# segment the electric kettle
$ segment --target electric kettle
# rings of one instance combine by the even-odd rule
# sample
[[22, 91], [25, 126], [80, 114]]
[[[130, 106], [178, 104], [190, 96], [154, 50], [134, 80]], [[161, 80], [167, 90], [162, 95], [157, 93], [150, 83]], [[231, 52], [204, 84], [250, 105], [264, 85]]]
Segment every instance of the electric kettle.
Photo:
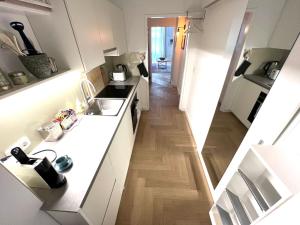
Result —
[[269, 77], [274, 69], [278, 69], [279, 61], [271, 61], [267, 62], [263, 68], [265, 75]]
[[127, 70], [128, 72], [126, 65], [122, 64], [119, 64], [115, 66], [115, 69], [113, 73], [112, 74], [112, 78], [110, 78], [114, 81], [125, 81], [127, 78]]

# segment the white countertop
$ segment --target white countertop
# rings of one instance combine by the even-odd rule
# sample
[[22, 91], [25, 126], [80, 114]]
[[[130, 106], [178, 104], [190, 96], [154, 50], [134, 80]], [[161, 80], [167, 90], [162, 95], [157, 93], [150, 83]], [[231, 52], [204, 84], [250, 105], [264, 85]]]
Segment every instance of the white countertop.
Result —
[[51, 189], [33, 188], [33, 191], [44, 201], [43, 210], [52, 211], [70, 211], [74, 212], [78, 211], [84, 202], [95, 177], [100, 167], [121, 120], [132, 98], [141, 77], [133, 77], [123, 82], [112, 82], [111, 84], [118, 85], [134, 85], [133, 89], [124, 103], [118, 115], [119, 116], [82, 116], [78, 124], [62, 137], [62, 139], [54, 143], [48, 142], [41, 143], [33, 152], [34, 152], [44, 149], [52, 149], [56, 151], [58, 156], [69, 155], [73, 161], [73, 168], [64, 174], [67, 179], [67, 184], [63, 187], [56, 189]]

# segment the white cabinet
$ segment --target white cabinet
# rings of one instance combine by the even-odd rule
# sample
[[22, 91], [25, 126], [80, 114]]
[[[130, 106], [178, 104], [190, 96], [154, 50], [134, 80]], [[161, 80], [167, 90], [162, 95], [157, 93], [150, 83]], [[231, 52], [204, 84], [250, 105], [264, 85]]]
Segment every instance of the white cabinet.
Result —
[[83, 69], [87, 72], [105, 62], [100, 36], [100, 29], [96, 15], [96, 11], [92, 0], [56, 0], [52, 2], [52, 11], [49, 16], [39, 15], [27, 15], [31, 25], [43, 51], [55, 58], [59, 67], [65, 69]]
[[117, 177], [117, 181], [123, 188], [126, 178], [127, 172], [129, 165], [131, 155], [134, 142], [133, 129], [130, 108], [130, 103], [125, 113], [117, 131], [109, 149], [110, 155], [111, 155], [112, 163], [114, 169]]
[[109, 205], [111, 194], [115, 187], [116, 179], [112, 165], [110, 161], [109, 155], [108, 153], [102, 164], [98, 174], [88, 195], [84, 204], [83, 203], [82, 211], [84, 215], [91, 224], [96, 225], [101, 225], [104, 219], [106, 212], [107, 206]]
[[127, 52], [126, 29], [125, 31], [125, 20], [123, 10], [111, 3], [109, 4], [112, 29], [113, 36], [114, 40], [114, 44], [116, 48], [117, 47], [118, 54], [121, 55]]
[[101, 65], [105, 62], [103, 53], [103, 49], [101, 45], [100, 33], [100, 29], [98, 23], [98, 19], [96, 15], [96, 11], [92, 0], [84, 0], [86, 1], [78, 0], [65, 0], [67, 8], [70, 18], [74, 32], [75, 37], [77, 41], [79, 50], [85, 67], [86, 71], [89, 71], [97, 66]]
[[105, 0], [93, 0], [95, 5], [96, 13], [100, 28], [101, 32], [101, 39], [103, 50], [109, 50], [114, 48], [118, 48], [116, 54], [119, 55], [124, 54], [127, 50], [127, 46], [125, 34], [125, 30], [124, 15], [122, 10], [109, 1]]
[[139, 100], [139, 103], [138, 108], [143, 111], [144, 110], [149, 110], [149, 85], [148, 78], [141, 77], [140, 80], [140, 81], [137, 87], [137, 96]]
[[110, 158], [109, 153], [107, 153], [97, 174], [92, 184], [85, 200], [80, 208], [76, 211], [47, 211], [51, 216], [62, 225], [102, 225], [107, 212], [107, 209], [109, 206], [112, 194], [115, 192], [116, 186], [116, 178], [112, 164]]
[[247, 119], [257, 99], [261, 92], [268, 93], [268, 90], [252, 82], [247, 80], [244, 78], [240, 78], [239, 82], [239, 86], [233, 101], [233, 103], [231, 107], [231, 110], [236, 117], [247, 127], [249, 128], [251, 124]]
[[94, 3], [95, 10], [98, 23], [101, 35], [101, 41], [103, 49], [104, 50], [110, 49], [116, 47], [114, 43], [113, 33], [112, 28], [112, 19], [110, 13], [110, 5], [111, 3], [106, 0], [92, 0]]

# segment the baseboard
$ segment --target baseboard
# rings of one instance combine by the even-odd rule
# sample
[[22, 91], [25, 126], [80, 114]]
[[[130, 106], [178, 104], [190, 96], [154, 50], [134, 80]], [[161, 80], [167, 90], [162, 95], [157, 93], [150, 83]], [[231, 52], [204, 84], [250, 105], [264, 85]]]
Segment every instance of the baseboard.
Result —
[[188, 115], [184, 111], [184, 115], [189, 134], [190, 134], [192, 139], [193, 145], [196, 149], [197, 154], [199, 159], [199, 164], [201, 174], [206, 178], [206, 183], [205, 188], [206, 186], [206, 192], [209, 197], [210, 205], [212, 206], [214, 203], [214, 190], [207, 168], [206, 168], [204, 160], [202, 156], [197, 149], [197, 145], [191, 129], [190, 123]]

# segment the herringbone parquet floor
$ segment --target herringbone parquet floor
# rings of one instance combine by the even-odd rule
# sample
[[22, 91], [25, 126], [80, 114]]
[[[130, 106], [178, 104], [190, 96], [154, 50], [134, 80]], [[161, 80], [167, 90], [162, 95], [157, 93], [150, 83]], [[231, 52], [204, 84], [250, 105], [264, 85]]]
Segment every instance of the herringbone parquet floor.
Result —
[[222, 112], [218, 109], [217, 109], [208, 134], [202, 153], [204, 160], [210, 176], [211, 181], [214, 187], [216, 187], [221, 179], [226, 170], [234, 156], [238, 148], [247, 132], [247, 128], [230, 112]]
[[140, 123], [130, 164], [126, 182], [126, 187], [123, 194], [116, 225], [210, 225], [209, 213], [211, 200], [206, 183], [187, 123], [183, 112], [178, 111], [178, 101], [177, 90], [161, 79], [159, 74], [155, 74], [151, 88], [151, 110], [148, 112], [143, 112]]

